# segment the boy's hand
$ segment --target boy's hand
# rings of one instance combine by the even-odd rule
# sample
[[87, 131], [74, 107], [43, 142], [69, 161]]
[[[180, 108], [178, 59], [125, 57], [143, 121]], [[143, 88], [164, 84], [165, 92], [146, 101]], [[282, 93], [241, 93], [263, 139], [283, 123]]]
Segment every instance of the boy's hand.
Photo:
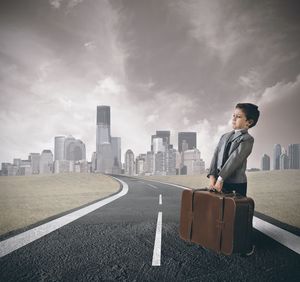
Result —
[[209, 189], [213, 189], [215, 185], [216, 181], [216, 178], [212, 175], [210, 175], [209, 180], [210, 180], [209, 183]]
[[223, 183], [224, 182], [218, 181], [217, 181], [214, 187], [218, 192], [221, 192], [222, 191]]

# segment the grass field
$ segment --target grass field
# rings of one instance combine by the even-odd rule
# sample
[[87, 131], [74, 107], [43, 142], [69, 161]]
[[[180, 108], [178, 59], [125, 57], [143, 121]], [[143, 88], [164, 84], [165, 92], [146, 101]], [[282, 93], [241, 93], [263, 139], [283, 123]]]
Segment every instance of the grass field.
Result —
[[[255, 200], [255, 210], [272, 217], [283, 222], [300, 228], [300, 170], [286, 170], [284, 171], [269, 171], [249, 172], [247, 173], [248, 181], [248, 190], [247, 195]], [[190, 176], [183, 175], [181, 176], [149, 176], [143, 178], [150, 180], [150, 179], [173, 183], [193, 188], [199, 188], [208, 187], [208, 178], [204, 175]]]
[[75, 174], [60, 174], [44, 176], [43, 175], [29, 176], [18, 176], [0, 177], [0, 235], [16, 229], [24, 227], [55, 215], [83, 205], [114, 193], [119, 190], [119, 183], [107, 176], [96, 174], [73, 173]]

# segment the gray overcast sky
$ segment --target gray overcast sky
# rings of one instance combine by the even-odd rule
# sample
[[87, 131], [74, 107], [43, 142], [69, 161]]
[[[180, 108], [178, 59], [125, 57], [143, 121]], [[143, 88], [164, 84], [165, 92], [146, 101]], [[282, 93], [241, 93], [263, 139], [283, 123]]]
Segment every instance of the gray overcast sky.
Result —
[[122, 140], [122, 158], [129, 147], [136, 155], [150, 150], [151, 135], [157, 130], [171, 130], [171, 141], [177, 149], [177, 131], [190, 131], [198, 132], [198, 147], [208, 167], [215, 146], [221, 134], [231, 130], [229, 121], [236, 102], [250, 102], [258, 104], [261, 114], [258, 125], [249, 131], [256, 139], [248, 167], [259, 167], [262, 153], [271, 154], [274, 143], [279, 143], [286, 147], [290, 143], [300, 143], [299, 121], [300, 117], [300, 1], [258, 1], [212, 1], [186, 0], [182, 1], [158, 0], [95, 1], [89, 0], [8, 0], [0, 1], [0, 127], [1, 137], [0, 162], [12, 162], [13, 157], [26, 159], [30, 152], [40, 152], [44, 149], [54, 149], [54, 135], [72, 135], [86, 143], [88, 160], [95, 149], [96, 105], [111, 105], [112, 136], [120, 136]]

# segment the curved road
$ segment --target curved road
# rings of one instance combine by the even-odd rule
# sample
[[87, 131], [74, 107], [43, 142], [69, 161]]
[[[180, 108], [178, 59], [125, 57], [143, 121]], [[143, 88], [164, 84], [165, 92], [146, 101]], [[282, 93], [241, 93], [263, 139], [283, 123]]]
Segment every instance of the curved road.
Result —
[[180, 205], [182, 189], [170, 185], [122, 176], [116, 176], [128, 184], [129, 190], [126, 195], [62, 227], [39, 239], [11, 253], [0, 258], [0, 281], [153, 281], [300, 281], [300, 256], [294, 252], [259, 232], [255, 230], [254, 237], [256, 248], [256, 252], [253, 256], [246, 258], [236, 254], [229, 257], [216, 254], [193, 244], [187, 244], [178, 236]]

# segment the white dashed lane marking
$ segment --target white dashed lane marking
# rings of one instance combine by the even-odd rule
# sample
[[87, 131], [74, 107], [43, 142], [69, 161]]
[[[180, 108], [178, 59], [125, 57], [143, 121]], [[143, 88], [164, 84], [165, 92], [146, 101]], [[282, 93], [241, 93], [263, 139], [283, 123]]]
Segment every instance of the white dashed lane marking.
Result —
[[162, 228], [162, 212], [159, 212], [158, 215], [157, 223], [155, 240], [153, 253], [152, 266], [160, 266], [161, 264], [161, 246]]

